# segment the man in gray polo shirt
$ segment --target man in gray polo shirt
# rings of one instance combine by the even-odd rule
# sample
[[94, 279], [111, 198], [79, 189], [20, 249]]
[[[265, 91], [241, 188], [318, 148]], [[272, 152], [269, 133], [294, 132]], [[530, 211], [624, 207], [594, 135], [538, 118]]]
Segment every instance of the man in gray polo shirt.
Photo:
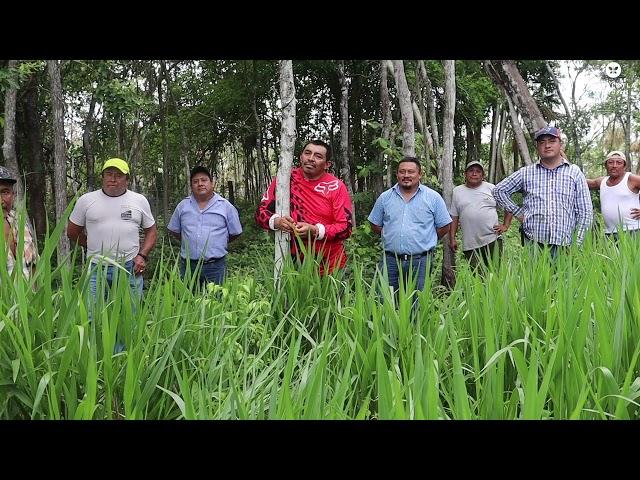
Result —
[[[128, 189], [130, 174], [129, 166], [123, 159], [113, 158], [105, 162], [102, 169], [102, 188], [85, 194], [79, 198], [70, 215], [67, 230], [68, 237], [73, 244], [77, 243], [86, 249], [91, 263], [90, 293], [96, 298], [98, 272], [105, 277], [108, 286], [112, 283], [115, 271], [113, 262], [122, 263], [127, 272], [132, 293], [141, 298], [143, 293], [143, 275], [149, 255], [155, 244], [157, 237], [157, 228], [147, 199], [142, 195]], [[141, 227], [144, 233], [144, 239], [141, 247], [139, 231]]]
[[484, 181], [484, 170], [481, 163], [477, 161], [472, 161], [465, 167], [465, 184], [454, 187], [451, 205], [449, 212], [452, 218], [450, 226], [450, 249], [455, 252], [458, 246], [456, 236], [458, 226], [462, 225], [463, 241], [463, 252], [473, 268], [477, 266], [480, 259], [486, 266], [493, 255], [499, 256], [502, 250], [502, 241], [501, 236], [510, 226], [513, 214], [507, 211], [503, 225], [499, 223], [496, 204], [493, 194], [494, 185]]

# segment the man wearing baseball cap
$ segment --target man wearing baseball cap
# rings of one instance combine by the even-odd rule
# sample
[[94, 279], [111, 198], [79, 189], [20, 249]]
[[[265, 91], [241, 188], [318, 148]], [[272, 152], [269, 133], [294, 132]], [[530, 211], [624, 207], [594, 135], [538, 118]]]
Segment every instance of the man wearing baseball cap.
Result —
[[[14, 173], [5, 167], [0, 166], [0, 198], [2, 207], [3, 219], [3, 236], [7, 251], [7, 271], [9, 275], [13, 272], [16, 262], [19, 258], [19, 253], [18, 242], [22, 242], [23, 246], [21, 260], [23, 273], [25, 278], [29, 278], [35, 263], [38, 257], [38, 253], [28, 217], [26, 213], [17, 214], [15, 206], [15, 186], [17, 179]], [[24, 226], [22, 235], [20, 235], [20, 216], [24, 214]]]
[[[121, 263], [129, 273], [129, 282], [132, 292], [139, 298], [143, 295], [143, 275], [150, 252], [155, 244], [157, 236], [157, 227], [147, 199], [142, 195], [128, 189], [130, 170], [127, 162], [118, 158], [111, 158], [105, 162], [102, 168], [102, 188], [82, 195], [78, 200], [69, 218], [67, 233], [69, 239], [85, 248], [92, 267], [90, 286], [92, 297], [96, 297], [98, 272], [110, 286], [115, 272], [114, 262]], [[144, 230], [144, 241], [140, 247], [139, 228]]]
[[587, 183], [590, 189], [600, 189], [601, 210], [605, 225], [605, 235], [617, 238], [620, 229], [636, 234], [640, 229], [640, 176], [626, 172], [627, 160], [623, 152], [614, 150], [607, 154], [604, 164], [608, 175], [599, 177], [595, 179], [588, 179]]
[[452, 219], [450, 226], [450, 249], [455, 253], [458, 245], [455, 237], [459, 226], [462, 225], [463, 247], [463, 253], [474, 269], [480, 260], [487, 266], [491, 257], [495, 255], [497, 260], [502, 250], [502, 240], [501, 235], [509, 229], [513, 215], [506, 211], [503, 225], [498, 221], [497, 206], [493, 193], [494, 185], [484, 181], [484, 170], [482, 164], [478, 161], [471, 161], [465, 167], [465, 183], [454, 188], [449, 212]]
[[[546, 126], [535, 133], [534, 137], [540, 160], [531, 165], [523, 167], [499, 183], [494, 190], [494, 195], [498, 205], [514, 215], [521, 221], [526, 242], [548, 247], [554, 259], [561, 247], [571, 245], [575, 233], [577, 243], [581, 245], [585, 233], [592, 223], [593, 208], [585, 176], [576, 165], [571, 164], [562, 155], [562, 142], [560, 129], [553, 126]], [[516, 192], [522, 192], [523, 206], [517, 206], [510, 197]]]

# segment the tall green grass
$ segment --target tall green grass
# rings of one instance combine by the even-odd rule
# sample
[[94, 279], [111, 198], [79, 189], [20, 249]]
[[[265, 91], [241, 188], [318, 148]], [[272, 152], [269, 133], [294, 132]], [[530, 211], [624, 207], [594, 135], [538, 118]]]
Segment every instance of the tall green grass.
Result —
[[[448, 293], [430, 283], [413, 306], [413, 280], [408, 281], [396, 300], [382, 275], [366, 275], [356, 263], [348, 271], [320, 278], [312, 257], [297, 266], [286, 263], [279, 291], [274, 288], [270, 259], [258, 263], [251, 274], [231, 274], [224, 286], [210, 286], [203, 290], [179, 277], [176, 254], [169, 248], [157, 248], [158, 262], [141, 302], [131, 298], [125, 273], [118, 276], [112, 287], [93, 304], [88, 294], [88, 268], [74, 269], [77, 258], [55, 267], [51, 260], [63, 229], [58, 225], [47, 237], [41, 259], [31, 280], [24, 279], [18, 268], [10, 278], [0, 252], [0, 419], [551, 419], [623, 419], [638, 418], [640, 330], [640, 267], [637, 260], [638, 240], [623, 235], [618, 244], [590, 235], [582, 246], [552, 262], [547, 252], [507, 248], [500, 264], [476, 274], [462, 261], [458, 267], [456, 289]], [[116, 338], [125, 340], [126, 352], [113, 354]]]

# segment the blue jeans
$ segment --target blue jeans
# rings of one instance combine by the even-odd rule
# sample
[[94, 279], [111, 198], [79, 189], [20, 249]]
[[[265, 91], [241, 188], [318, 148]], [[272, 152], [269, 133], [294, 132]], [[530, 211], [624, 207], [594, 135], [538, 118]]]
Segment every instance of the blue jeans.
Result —
[[[114, 278], [114, 271], [117, 267], [112, 265], [103, 263], [99, 265], [92, 262], [91, 266], [90, 287], [91, 297], [93, 301], [93, 307], [96, 303], [98, 278], [97, 280], [98, 272], [104, 275], [103, 279], [105, 291], [105, 299], [107, 298], [108, 288], [112, 285]], [[139, 301], [142, 297], [144, 284], [142, 275], [133, 275], [133, 260], [125, 262], [124, 267], [127, 271], [130, 288], [132, 295], [137, 296]], [[114, 353], [118, 353], [125, 350], [125, 345], [117, 337], [114, 349]], [[89, 320], [92, 318], [91, 308], [89, 312]], [[135, 311], [135, 302], [133, 308]]]
[[409, 273], [412, 272], [413, 279], [416, 283], [416, 290], [421, 291], [424, 289], [425, 279], [427, 272], [427, 265], [431, 274], [433, 252], [423, 255], [414, 255], [405, 259], [400, 258], [396, 259], [396, 256], [385, 252], [379, 266], [381, 273], [386, 263], [387, 274], [389, 285], [393, 287], [396, 292], [399, 290], [400, 280], [400, 275], [402, 275], [405, 285], [409, 279]]
[[[198, 277], [198, 283], [203, 286], [207, 283], [214, 283], [220, 285], [222, 285], [224, 281], [226, 273], [226, 256], [208, 263], [202, 263], [201, 266]], [[180, 275], [184, 280], [187, 268], [187, 261], [181, 257], [180, 266]], [[189, 260], [189, 268], [192, 275], [195, 272], [198, 265], [199, 260]]]

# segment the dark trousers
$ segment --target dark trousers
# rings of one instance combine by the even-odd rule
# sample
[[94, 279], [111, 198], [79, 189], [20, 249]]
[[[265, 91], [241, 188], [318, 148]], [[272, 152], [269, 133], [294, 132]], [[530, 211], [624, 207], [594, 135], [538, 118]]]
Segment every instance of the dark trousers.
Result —
[[469, 262], [471, 267], [475, 269], [481, 263], [487, 267], [492, 259], [497, 266], [502, 254], [503, 246], [503, 242], [501, 238], [499, 238], [487, 245], [474, 249], [463, 251], [464, 255]]
[[[198, 277], [198, 283], [202, 285], [209, 283], [213, 283], [221, 285], [224, 281], [226, 270], [226, 256], [212, 261], [208, 261], [201, 264], [201, 268]], [[181, 257], [180, 266], [180, 274], [182, 278], [184, 278], [187, 270], [186, 260]], [[195, 272], [199, 262], [198, 260], [189, 260], [189, 268], [191, 275]]]

